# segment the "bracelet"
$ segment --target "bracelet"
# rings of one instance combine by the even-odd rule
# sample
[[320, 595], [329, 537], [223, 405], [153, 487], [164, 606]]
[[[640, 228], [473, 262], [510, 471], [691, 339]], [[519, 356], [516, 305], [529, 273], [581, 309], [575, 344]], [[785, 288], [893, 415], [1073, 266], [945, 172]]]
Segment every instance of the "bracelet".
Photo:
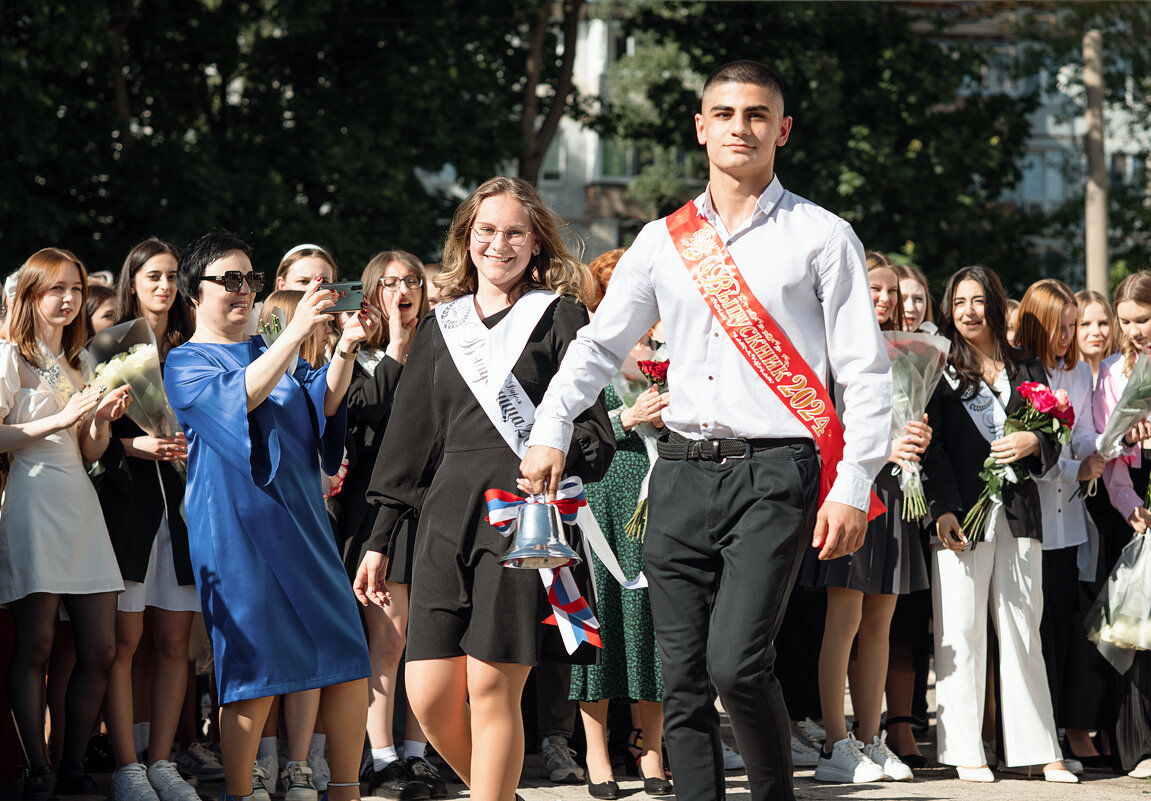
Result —
[[361, 349], [360, 343], [356, 343], [351, 350], [347, 351], [342, 350], [338, 345], [335, 351], [336, 355], [347, 360], [354, 359]]

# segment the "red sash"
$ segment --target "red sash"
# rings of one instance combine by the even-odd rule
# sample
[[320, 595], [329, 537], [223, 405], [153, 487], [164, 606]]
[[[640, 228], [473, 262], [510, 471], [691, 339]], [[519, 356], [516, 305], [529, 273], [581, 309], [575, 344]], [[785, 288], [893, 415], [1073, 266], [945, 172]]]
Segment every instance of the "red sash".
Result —
[[[667, 226], [675, 248], [712, 313], [754, 370], [811, 434], [818, 446], [821, 462], [819, 501], [821, 505], [831, 490], [844, 449], [844, 431], [827, 390], [773, 319], [751, 292], [717, 232], [701, 215], [693, 202], [689, 202], [667, 218]], [[872, 491], [867, 519], [872, 520], [887, 510]]]

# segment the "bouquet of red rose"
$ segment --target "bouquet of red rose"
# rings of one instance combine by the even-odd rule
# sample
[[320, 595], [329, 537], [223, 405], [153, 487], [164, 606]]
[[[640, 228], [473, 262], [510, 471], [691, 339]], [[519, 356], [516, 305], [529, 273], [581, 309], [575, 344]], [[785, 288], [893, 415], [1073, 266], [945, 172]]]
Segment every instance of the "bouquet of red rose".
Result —
[[[1052, 391], [1048, 386], [1037, 382], [1023, 382], [1018, 389], [1025, 403], [1004, 422], [1004, 435], [1025, 431], [1053, 434], [1060, 444], [1069, 444], [1074, 417], [1074, 412], [1065, 390]], [[1028, 477], [1016, 473], [1011, 465], [1000, 464], [994, 456], [988, 456], [978, 477], [986, 483], [976, 503], [966, 515], [961, 526], [973, 548], [985, 538], [989, 513], [994, 506], [1002, 503], [1003, 483], [1020, 483]]]
[[[642, 539], [646, 530], [648, 505], [647, 498], [651, 473], [656, 460], [656, 450], [655, 443], [658, 437], [658, 432], [650, 423], [642, 423], [634, 430], [643, 440], [648, 451], [649, 461], [649, 469], [641, 484], [636, 510], [625, 525], [625, 533], [632, 538]], [[656, 360], [637, 360], [637, 367], [648, 380], [661, 391], [667, 390], [667, 376], [670, 363], [668, 358]], [[665, 347], [661, 345], [652, 353], [656, 356], [666, 353]]]
[[669, 367], [669, 360], [656, 361], [650, 360], [642, 360], [637, 362], [638, 369], [656, 386], [661, 390], [666, 389], [667, 381], [667, 375]]

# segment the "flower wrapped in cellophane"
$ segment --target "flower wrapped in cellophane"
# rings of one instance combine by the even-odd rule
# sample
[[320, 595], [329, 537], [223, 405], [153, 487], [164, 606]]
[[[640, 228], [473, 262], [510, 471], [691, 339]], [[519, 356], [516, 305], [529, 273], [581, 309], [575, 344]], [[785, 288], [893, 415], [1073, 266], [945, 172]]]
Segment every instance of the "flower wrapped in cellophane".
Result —
[[1151, 412], [1151, 363], [1146, 354], [1140, 353], [1135, 360], [1130, 377], [1115, 406], [1110, 413], [1103, 431], [1097, 439], [1096, 449], [1103, 458], [1109, 460], [1117, 458], [1124, 449], [1123, 438], [1133, 426], [1145, 419]]
[[[170, 438], [182, 433], [176, 416], [168, 401], [165, 393], [157, 344], [151, 328], [142, 317], [106, 329], [98, 333], [87, 346], [89, 353], [98, 364], [92, 383], [104, 384], [109, 390], [127, 384], [132, 402], [128, 405], [127, 416], [151, 437]], [[186, 462], [179, 460], [172, 463], [179, 473], [186, 478]]]
[[1121, 674], [1131, 666], [1136, 651], [1151, 650], [1151, 544], [1148, 540], [1149, 532], [1136, 533], [1125, 547], [1106, 584], [1083, 621], [1090, 639], [1096, 643], [1100, 652]]
[[[1035, 382], [1023, 382], [1018, 389], [1024, 402], [1004, 423], [1004, 436], [1019, 432], [1028, 431], [1054, 435], [1059, 444], [1069, 444], [1074, 421], [1074, 412], [1065, 389], [1053, 391], [1046, 385]], [[990, 511], [994, 505], [1002, 503], [1003, 483], [1020, 483], [1030, 477], [1025, 471], [1015, 472], [1013, 464], [1001, 464], [993, 454], [986, 459], [979, 477], [986, 483], [976, 502], [966, 515], [961, 526], [973, 548], [985, 538]]]
[[[909, 422], [922, 420], [929, 399], [942, 376], [951, 345], [947, 338], [933, 334], [887, 331], [883, 333], [892, 369], [893, 401], [891, 432], [893, 438], [906, 435], [905, 427]], [[921, 519], [928, 512], [920, 471], [917, 464], [901, 464], [900, 483], [903, 496], [902, 519], [909, 522]]]

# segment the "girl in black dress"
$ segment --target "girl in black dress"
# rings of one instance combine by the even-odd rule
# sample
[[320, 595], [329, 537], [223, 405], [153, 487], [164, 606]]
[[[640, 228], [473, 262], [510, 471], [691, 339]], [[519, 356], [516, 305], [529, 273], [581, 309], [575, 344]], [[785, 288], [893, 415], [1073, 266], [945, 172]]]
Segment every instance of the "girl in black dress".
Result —
[[[486, 521], [485, 490], [516, 491], [520, 457], [481, 405], [471, 388], [485, 376], [493, 398], [508, 399], [501, 386], [518, 385], [532, 409], [520, 408], [516, 417], [533, 414], [566, 350], [588, 318], [582, 302], [591, 284], [586, 268], [570, 254], [558, 235], [559, 221], [543, 204], [532, 185], [518, 179], [494, 178], [482, 185], [456, 210], [444, 249], [444, 272], [438, 280], [445, 302], [419, 324], [377, 462], [368, 498], [381, 505], [369, 550], [354, 583], [362, 602], [388, 603], [382, 568], [396, 521], [411, 508], [420, 510], [412, 585], [406, 682], [411, 705], [434, 746], [471, 789], [476, 801], [512, 801], [522, 766], [524, 741], [519, 698], [531, 667], [546, 659], [594, 660], [594, 648], [585, 642], [570, 656], [562, 646], [556, 627], [541, 624], [551, 611], [537, 571], [506, 569], [498, 562], [509, 542]], [[614, 439], [602, 399], [577, 420], [567, 473], [592, 481], [601, 478], [612, 455]], [[492, 353], [489, 362], [464, 362], [472, 384], [466, 381], [451, 352], [455, 321], [476, 334], [476, 318], [494, 341], [534, 317], [539, 314], [519, 353]], [[510, 375], [485, 375], [496, 360], [512, 365]]]

